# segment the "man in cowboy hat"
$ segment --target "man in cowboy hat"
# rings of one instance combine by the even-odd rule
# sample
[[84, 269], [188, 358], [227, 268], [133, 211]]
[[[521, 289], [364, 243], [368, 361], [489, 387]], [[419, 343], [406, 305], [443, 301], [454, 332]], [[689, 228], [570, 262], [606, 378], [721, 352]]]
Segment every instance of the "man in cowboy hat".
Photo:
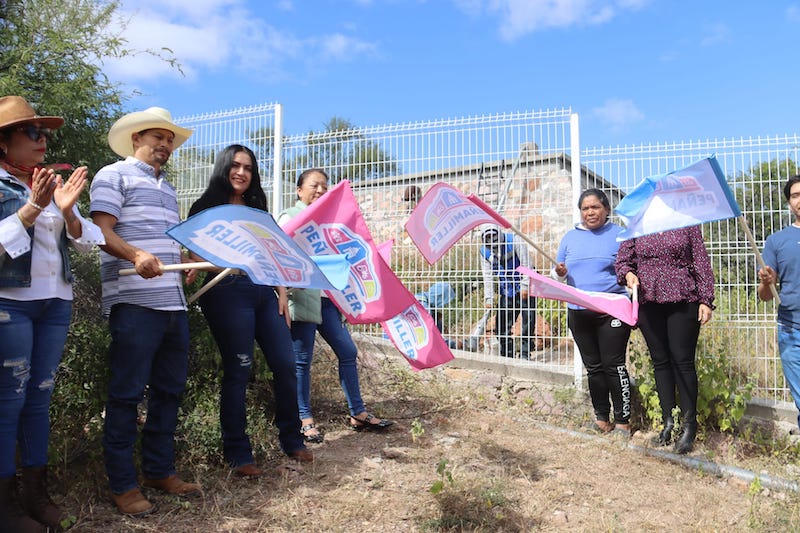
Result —
[[[163, 265], [181, 263], [181, 246], [166, 235], [165, 230], [180, 222], [176, 191], [166, 179], [164, 168], [173, 150], [186, 141], [192, 132], [173, 123], [170, 113], [163, 108], [153, 107], [123, 116], [110, 129], [108, 139], [111, 149], [125, 159], [102, 168], [92, 181], [90, 211], [94, 221], [103, 231], [106, 243], [101, 249], [102, 306], [104, 315], [108, 316], [111, 339], [109, 350], [110, 377], [103, 440], [105, 465], [114, 502], [123, 515], [138, 516], [146, 515], [155, 508], [141, 493], [133, 456], [137, 433], [137, 406], [142, 402], [145, 388], [149, 387], [147, 418], [142, 429], [141, 462], [144, 486], [179, 495], [198, 493], [201, 486], [179, 479], [174, 464], [174, 434], [177, 422], [177, 414], [187, 375], [189, 336], [186, 302], [180, 272], [162, 270]], [[134, 267], [138, 275], [119, 276], [120, 269]]]

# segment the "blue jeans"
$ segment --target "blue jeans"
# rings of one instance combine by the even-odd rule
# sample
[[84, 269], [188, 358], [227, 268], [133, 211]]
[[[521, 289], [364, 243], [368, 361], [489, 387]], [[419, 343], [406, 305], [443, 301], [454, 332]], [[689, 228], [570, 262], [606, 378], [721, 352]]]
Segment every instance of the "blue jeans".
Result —
[[351, 417], [366, 411], [361, 395], [357, 367], [357, 348], [354, 343], [338, 309], [329, 299], [322, 297], [322, 324], [317, 324], [306, 322], [292, 322], [291, 332], [296, 360], [297, 390], [300, 418], [313, 418], [310, 403], [310, 374], [315, 341], [315, 335], [318, 330], [322, 337], [331, 347], [339, 361], [338, 370], [340, 383], [345, 395]]
[[120, 494], [139, 486], [133, 457], [137, 434], [137, 406], [143, 399], [145, 388], [149, 386], [146, 422], [142, 430], [142, 473], [148, 479], [162, 479], [175, 473], [174, 458], [174, 438], [178, 411], [187, 376], [189, 338], [188, 319], [186, 311], [160, 311], [129, 304], [118, 304], [112, 307], [109, 319], [111, 342], [109, 350], [110, 377], [103, 440], [105, 465], [112, 493]]
[[223, 364], [223, 375], [221, 387], [220, 413], [224, 458], [233, 467], [254, 463], [254, 459], [250, 440], [246, 432], [246, 389], [251, 374], [254, 349], [254, 340], [258, 342], [273, 376], [272, 383], [275, 401], [275, 422], [282, 451], [288, 453], [305, 448], [300, 430], [296, 392], [295, 361], [290, 334], [285, 317], [278, 312], [278, 300], [273, 287], [255, 284], [246, 276], [233, 275], [225, 278], [200, 298], [201, 307], [220, 351]]
[[0, 298], [0, 402], [0, 479], [14, 476], [16, 468], [15, 459], [18, 444], [22, 467], [46, 466], [50, 426], [49, 419], [49, 408], [56, 370], [61, 359], [71, 317], [72, 302], [55, 298], [30, 301], [18, 301]]
[[[789, 386], [796, 407], [800, 410], [800, 330], [783, 324], [778, 324], [778, 342], [784, 376]], [[800, 426], [800, 415], [798, 415], [798, 426]]]

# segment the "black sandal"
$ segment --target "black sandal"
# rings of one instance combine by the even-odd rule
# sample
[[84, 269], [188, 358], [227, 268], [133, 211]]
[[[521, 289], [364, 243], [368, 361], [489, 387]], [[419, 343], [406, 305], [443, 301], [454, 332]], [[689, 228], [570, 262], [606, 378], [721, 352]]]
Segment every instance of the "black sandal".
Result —
[[310, 443], [322, 443], [324, 440], [324, 436], [317, 430], [317, 434], [308, 435], [307, 432], [311, 430], [315, 430], [317, 429], [314, 423], [310, 423], [302, 427], [301, 429], [305, 442]]
[[386, 419], [380, 419], [369, 413], [367, 415], [363, 420], [350, 415], [350, 428], [355, 431], [372, 430], [380, 431], [394, 424], [393, 421]]

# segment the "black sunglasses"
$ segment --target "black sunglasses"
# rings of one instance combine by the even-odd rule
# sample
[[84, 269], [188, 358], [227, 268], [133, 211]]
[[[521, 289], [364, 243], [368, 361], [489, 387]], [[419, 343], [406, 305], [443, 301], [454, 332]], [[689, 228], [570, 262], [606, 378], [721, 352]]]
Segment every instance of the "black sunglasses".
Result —
[[21, 132], [27, 135], [32, 141], [37, 142], [43, 137], [49, 142], [52, 138], [53, 133], [51, 129], [43, 127], [32, 125], [25, 125], [17, 128], [17, 131]]

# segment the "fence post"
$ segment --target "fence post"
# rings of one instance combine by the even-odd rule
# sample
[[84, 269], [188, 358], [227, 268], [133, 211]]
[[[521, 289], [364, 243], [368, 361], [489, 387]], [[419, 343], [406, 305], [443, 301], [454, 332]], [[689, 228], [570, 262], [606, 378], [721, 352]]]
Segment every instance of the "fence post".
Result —
[[282, 119], [283, 111], [282, 104], [277, 103], [274, 108], [274, 135], [273, 158], [273, 185], [272, 212], [275, 217], [283, 210], [282, 163], [283, 159], [282, 146]]
[[[581, 191], [581, 170], [579, 120], [579, 115], [573, 112], [570, 116], [570, 149], [571, 167], [572, 201], [573, 222], [580, 222], [580, 214], [576, 207]], [[580, 391], [583, 390], [583, 368], [582, 361], [577, 344], [573, 342], [573, 378], [575, 388]], [[568, 332], [570, 339], [572, 334]]]

